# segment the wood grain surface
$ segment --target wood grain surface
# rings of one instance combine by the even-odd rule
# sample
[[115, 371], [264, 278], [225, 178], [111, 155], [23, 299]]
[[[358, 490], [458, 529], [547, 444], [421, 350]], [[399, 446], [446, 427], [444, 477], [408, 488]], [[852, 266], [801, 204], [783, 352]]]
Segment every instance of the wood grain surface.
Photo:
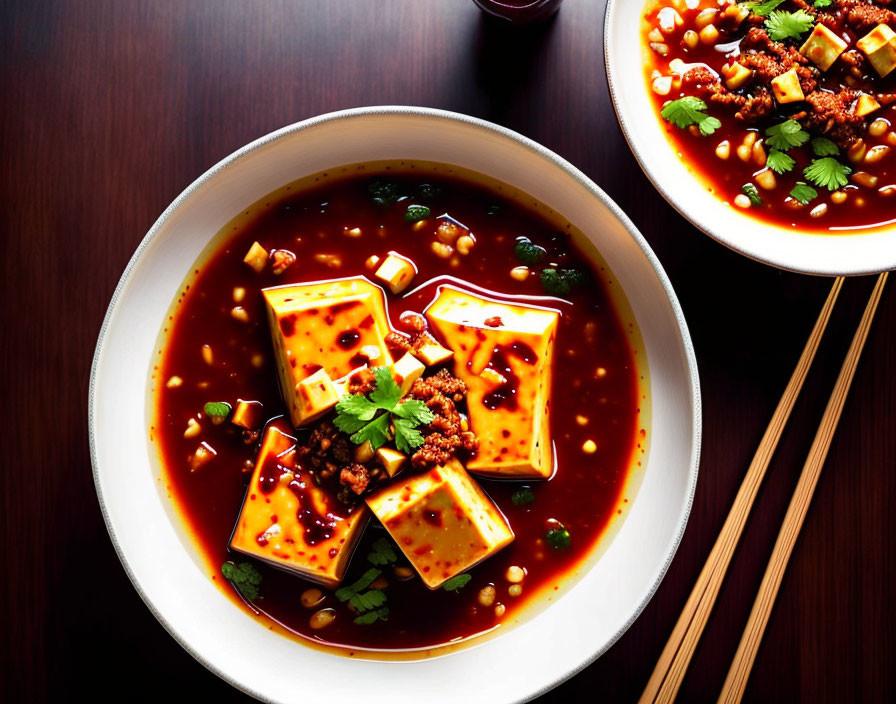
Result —
[[[637, 699], [696, 578], [830, 286], [831, 281], [778, 271], [736, 255], [697, 231], [658, 196], [635, 163], [616, 122], [606, 83], [602, 53], [602, 0], [566, 0], [556, 20], [535, 30], [513, 31], [486, 23], [470, 0], [3, 0], [0, 21], [3, 82], [0, 136], [2, 147], [2, 382], [0, 633], [0, 701], [62, 701], [246, 701], [184, 652], [152, 616], [128, 581], [109, 540], [94, 491], [87, 441], [87, 388], [92, 355], [106, 306], [128, 259], [152, 223], [181, 190], [229, 152], [276, 128], [323, 112], [362, 105], [411, 104], [455, 110], [497, 122], [535, 139], [584, 170], [629, 214], [661, 259], [682, 302], [700, 365], [705, 420], [700, 481], [686, 534], [664, 582], [637, 622], [598, 662], [542, 698], [542, 702], [632, 702]], [[745, 694], [748, 702], [895, 702], [896, 610], [894, 603], [896, 498], [896, 291], [891, 284], [884, 297]], [[739, 639], [791, 492], [873, 280], [847, 280], [808, 382], [772, 465], [715, 610], [683, 685], [681, 702], [714, 702]]]

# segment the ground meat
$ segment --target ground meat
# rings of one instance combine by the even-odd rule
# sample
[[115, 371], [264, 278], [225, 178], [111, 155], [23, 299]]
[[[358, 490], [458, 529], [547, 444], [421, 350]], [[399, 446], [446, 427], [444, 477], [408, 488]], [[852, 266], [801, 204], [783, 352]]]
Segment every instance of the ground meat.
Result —
[[354, 461], [355, 445], [350, 441], [348, 436], [340, 431], [327, 419], [314, 426], [306, 442], [297, 446], [297, 455], [304, 468], [310, 471], [316, 484], [320, 486], [329, 487], [341, 502], [348, 504], [356, 503], [360, 495], [385, 478], [385, 472], [379, 466], [366, 466]]
[[864, 119], [851, 112], [851, 106], [857, 95], [853, 90], [843, 90], [836, 94], [824, 91], [816, 91], [806, 96], [807, 101], [811, 107], [804, 124], [809, 128], [826, 135], [842, 148], [847, 149], [858, 139], [863, 128]]
[[705, 96], [704, 97], [726, 92], [726, 89], [721, 85], [719, 77], [706, 68], [701, 66], [686, 71], [682, 78], [682, 84], [683, 92], [689, 95]]
[[364, 465], [354, 463], [343, 468], [340, 473], [340, 482], [357, 496], [362, 495], [367, 489], [371, 481], [370, 473]]
[[861, 2], [854, 5], [850, 8], [846, 17], [846, 24], [860, 32], [872, 29], [879, 24], [891, 24], [896, 23], [896, 12], [885, 8]]
[[366, 367], [353, 373], [349, 378], [346, 385], [346, 390], [348, 394], [359, 394], [366, 395], [375, 389], [376, 385], [376, 380], [373, 372], [370, 368]]
[[435, 375], [415, 381], [409, 393], [410, 397], [424, 402], [434, 415], [433, 421], [425, 428], [420, 430], [424, 433], [424, 444], [411, 457], [412, 464], [415, 468], [424, 469], [445, 463], [461, 449], [469, 454], [474, 454], [478, 448], [478, 440], [472, 432], [464, 429], [464, 422], [455, 404], [463, 402], [466, 397], [467, 389], [465, 384], [443, 368]]
[[427, 329], [428, 325], [424, 316], [418, 313], [411, 311], [405, 311], [400, 315], [398, 323], [399, 329], [409, 333], [422, 333]]
[[735, 114], [735, 118], [750, 123], [756, 122], [766, 117], [771, 114], [775, 107], [775, 102], [771, 92], [763, 87], [756, 90], [755, 95], [749, 97], [739, 111]]
[[398, 353], [397, 356], [409, 352], [413, 354], [423, 346], [430, 344], [438, 344], [437, 340], [429, 333], [424, 330], [420, 330], [409, 335], [405, 335], [400, 333], [390, 332], [384, 338], [387, 345], [393, 351]]

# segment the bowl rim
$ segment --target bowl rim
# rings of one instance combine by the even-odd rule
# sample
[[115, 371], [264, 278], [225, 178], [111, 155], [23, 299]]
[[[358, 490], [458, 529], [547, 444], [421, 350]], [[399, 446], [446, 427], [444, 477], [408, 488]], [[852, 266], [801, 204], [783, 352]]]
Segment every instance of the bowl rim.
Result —
[[102, 486], [97, 455], [96, 418], [96, 387], [108, 329], [127, 283], [139, 260], [175, 212], [204, 185], [218, 174], [255, 151], [296, 133], [333, 121], [367, 116], [388, 117], [410, 116], [426, 119], [460, 122], [510, 140], [565, 171], [611, 212], [638, 246], [652, 268], [667, 297], [681, 337], [689, 384], [689, 403], [693, 421], [689, 442], [690, 454], [688, 462], [687, 493], [677, 528], [657, 577], [631, 616], [603, 645], [541, 688], [516, 701], [525, 702], [540, 696], [579, 673], [606, 652], [631, 626], [651, 600], [665, 576], [681, 542], [692, 509], [698, 476], [702, 434], [702, 411], [700, 385], [695, 352], [682, 309], [669, 279], [657, 257], [632, 221], [607, 194], [579, 169], [546, 147], [510, 129], [469, 115], [440, 109], [416, 106], [381, 105], [345, 109], [326, 113], [284, 126], [249, 143], [220, 160], [185, 188], [160, 215], [138, 245], [128, 262], [113, 292], [99, 332], [91, 367], [88, 392], [88, 432], [92, 474], [101, 512], [115, 551], [131, 583], [154, 617], [181, 647], [208, 670], [235, 688], [261, 701], [271, 702], [275, 700], [237, 680], [193, 648], [153, 602], [137, 580], [113, 527]]
[[[612, 32], [612, 26], [622, 2], [618, 0], [607, 0], [603, 26], [604, 65], [612, 104], [623, 135], [641, 170], [661, 196], [683, 217], [705, 234], [726, 247], [757, 262], [791, 272], [821, 276], [856, 276], [874, 274], [896, 267], [896, 245], [893, 257], [881, 265], [875, 265], [869, 262], [836, 270], [822, 262], [800, 265], [782, 257], [749, 246], [749, 239], [729, 237], [713, 228], [711, 214], [702, 217], [690, 211], [688, 205], [675, 198], [652, 169], [627, 118], [619, 87], [622, 83], [622, 71], [615, 60], [617, 42], [622, 40]], [[784, 234], [793, 232], [776, 224], [768, 223], [732, 208], [738, 221], [753, 227], [780, 231]], [[855, 237], [886, 235], [888, 231], [886, 227], [858, 230], [846, 235], [815, 233], [802, 233], [808, 237], [813, 235], [822, 238]], [[639, 5], [639, 13], [648, 0], [625, 0], [630, 3]], [[647, 86], [640, 72], [640, 62], [638, 79], [643, 85], [646, 93]], [[670, 143], [668, 150], [669, 154], [674, 154], [674, 150]], [[714, 197], [720, 206], [721, 201]]]

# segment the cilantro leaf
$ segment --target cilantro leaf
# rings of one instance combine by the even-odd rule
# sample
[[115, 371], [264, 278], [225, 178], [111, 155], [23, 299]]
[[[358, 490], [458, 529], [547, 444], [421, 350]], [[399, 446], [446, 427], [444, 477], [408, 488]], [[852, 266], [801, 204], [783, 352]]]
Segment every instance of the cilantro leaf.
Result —
[[[373, 419], [378, 409], [377, 405], [361, 394], [352, 394], [349, 396], [343, 396], [336, 405], [336, 410], [341, 413], [354, 417], [361, 421], [367, 421]], [[355, 432], [353, 431], [344, 431], [347, 432]], [[342, 427], [338, 429], [344, 430]]]
[[569, 285], [562, 277], [560, 273], [557, 269], [550, 268], [544, 269], [541, 273], [540, 280], [543, 287], [546, 292], [551, 295], [560, 296], [565, 295], [569, 293]]
[[814, 7], [819, 8], [823, 8], [828, 7], [832, 4], [832, 0], [814, 0]]
[[408, 399], [398, 404], [392, 411], [394, 415], [400, 418], [415, 422], [417, 424], [426, 424], [431, 423], [434, 419], [434, 415], [424, 402], [416, 399]]
[[760, 206], [763, 202], [755, 185], [751, 183], [743, 185], [741, 191], [746, 195], [747, 195], [751, 203], [755, 206]]
[[375, 450], [383, 446], [390, 438], [390, 415], [386, 413], [379, 416], [362, 427], [350, 436], [350, 440], [355, 444], [359, 445], [369, 441], [373, 449]]
[[559, 528], [554, 528], [546, 532], [545, 538], [548, 543], [553, 549], [558, 550], [568, 549], [571, 544], [571, 538], [567, 529], [560, 524], [558, 524]]
[[466, 586], [471, 581], [471, 575], [465, 573], [454, 576], [443, 583], [442, 588], [446, 591], [456, 591]]
[[796, 200], [804, 205], [806, 205], [812, 200], [818, 196], [818, 192], [813, 188], [802, 182], [798, 182], [791, 191], [789, 195]]
[[222, 564], [221, 569], [222, 574], [246, 600], [251, 601], [258, 599], [260, 592], [260, 587], [262, 580], [262, 576], [255, 566], [247, 562], [243, 562], [238, 564], [231, 561], [228, 561]]
[[424, 439], [420, 431], [416, 430], [413, 421], [396, 417], [393, 422], [395, 433], [396, 448], [401, 452], [409, 456], [414, 449], [423, 445]]
[[224, 402], [207, 402], [203, 408], [203, 413], [215, 424], [220, 424], [229, 416], [232, 409], [231, 404]]
[[350, 597], [349, 602], [361, 613], [372, 610], [384, 605], [387, 600], [385, 593], [381, 590], [377, 589], [373, 589], [362, 593], [356, 593]]
[[370, 611], [353, 619], [353, 623], [360, 625], [368, 625], [380, 620], [387, 621], [389, 616], [389, 608], [384, 606], [374, 611]]
[[829, 156], [834, 156], [839, 154], [839, 149], [835, 143], [829, 139], [824, 137], [817, 137], [812, 140], [812, 148], [815, 155], [820, 157]]
[[355, 582], [348, 586], [337, 589], [335, 593], [336, 598], [342, 602], [348, 601], [356, 594], [364, 590], [382, 574], [380, 570], [375, 568], [370, 568]]
[[848, 184], [848, 176], [852, 173], [852, 169], [831, 157], [815, 159], [804, 169], [803, 174], [809, 181], [817, 186], [827, 188], [832, 191]]
[[367, 558], [372, 564], [382, 566], [396, 562], [398, 558], [392, 543], [387, 538], [380, 538], [371, 545], [372, 552], [368, 554]]
[[535, 493], [528, 487], [524, 487], [514, 492], [511, 496], [512, 503], [517, 506], [526, 506], [535, 502]]
[[790, 38], [797, 39], [814, 25], [814, 17], [801, 9], [794, 12], [789, 12], [777, 10], [771, 12], [765, 21], [765, 26], [770, 38], [777, 41]]
[[786, 151], [793, 147], [797, 147], [802, 145], [809, 140], [810, 136], [796, 120], [790, 119], [782, 123], [769, 127], [765, 132], [766, 140], [770, 146], [782, 151]]
[[523, 263], [529, 265], [535, 264], [542, 260], [546, 254], [546, 249], [535, 244], [525, 237], [520, 237], [517, 241], [514, 252], [517, 258]]
[[377, 367], [373, 369], [376, 382], [376, 387], [369, 395], [370, 401], [380, 409], [391, 411], [401, 398], [401, 389], [395, 381], [388, 367]]
[[420, 205], [409, 205], [404, 215], [404, 220], [409, 223], [414, 223], [426, 219], [431, 215], [431, 211], [429, 207]]
[[782, 4], [786, 0], [766, 0], [763, 2], [757, 1], [742, 3], [753, 13], [762, 16], [766, 16], [773, 10]]
[[779, 174], [783, 174], [792, 170], [796, 164], [795, 160], [785, 153], [773, 148], [769, 152], [767, 158], [767, 167]]
[[671, 101], [662, 108], [661, 114], [664, 119], [683, 129], [693, 125], [697, 125], [702, 135], [707, 136], [712, 134], [721, 126], [721, 122], [716, 118], [709, 116], [704, 112], [707, 108], [706, 102], [695, 96], [685, 96], [679, 99]]

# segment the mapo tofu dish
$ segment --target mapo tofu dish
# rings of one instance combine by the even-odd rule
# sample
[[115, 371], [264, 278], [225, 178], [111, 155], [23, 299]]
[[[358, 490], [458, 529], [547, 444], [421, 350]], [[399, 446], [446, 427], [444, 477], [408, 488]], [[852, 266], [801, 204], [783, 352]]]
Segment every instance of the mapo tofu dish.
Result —
[[647, 76], [656, 107], [680, 155], [702, 176], [711, 190], [732, 206], [770, 222], [804, 231], [837, 232], [892, 227], [896, 224], [896, 3], [891, 0], [771, 0], [744, 2], [729, 0], [650, 0], [644, 13], [643, 30]]
[[632, 478], [646, 453], [646, 385], [637, 361], [638, 329], [618, 311], [611, 275], [579, 250], [570, 231], [543, 217], [544, 206], [450, 175], [447, 168], [373, 173], [370, 164], [304, 187], [281, 189], [219, 235], [185, 284], [162, 333], [159, 360], [152, 373], [156, 413], [150, 436], [158, 446], [167, 490], [195, 537], [212, 578], [235, 600], [274, 628], [349, 651], [435, 648], [509, 625], [529, 603], [548, 604], [587, 563], [597, 544], [627, 507]]

